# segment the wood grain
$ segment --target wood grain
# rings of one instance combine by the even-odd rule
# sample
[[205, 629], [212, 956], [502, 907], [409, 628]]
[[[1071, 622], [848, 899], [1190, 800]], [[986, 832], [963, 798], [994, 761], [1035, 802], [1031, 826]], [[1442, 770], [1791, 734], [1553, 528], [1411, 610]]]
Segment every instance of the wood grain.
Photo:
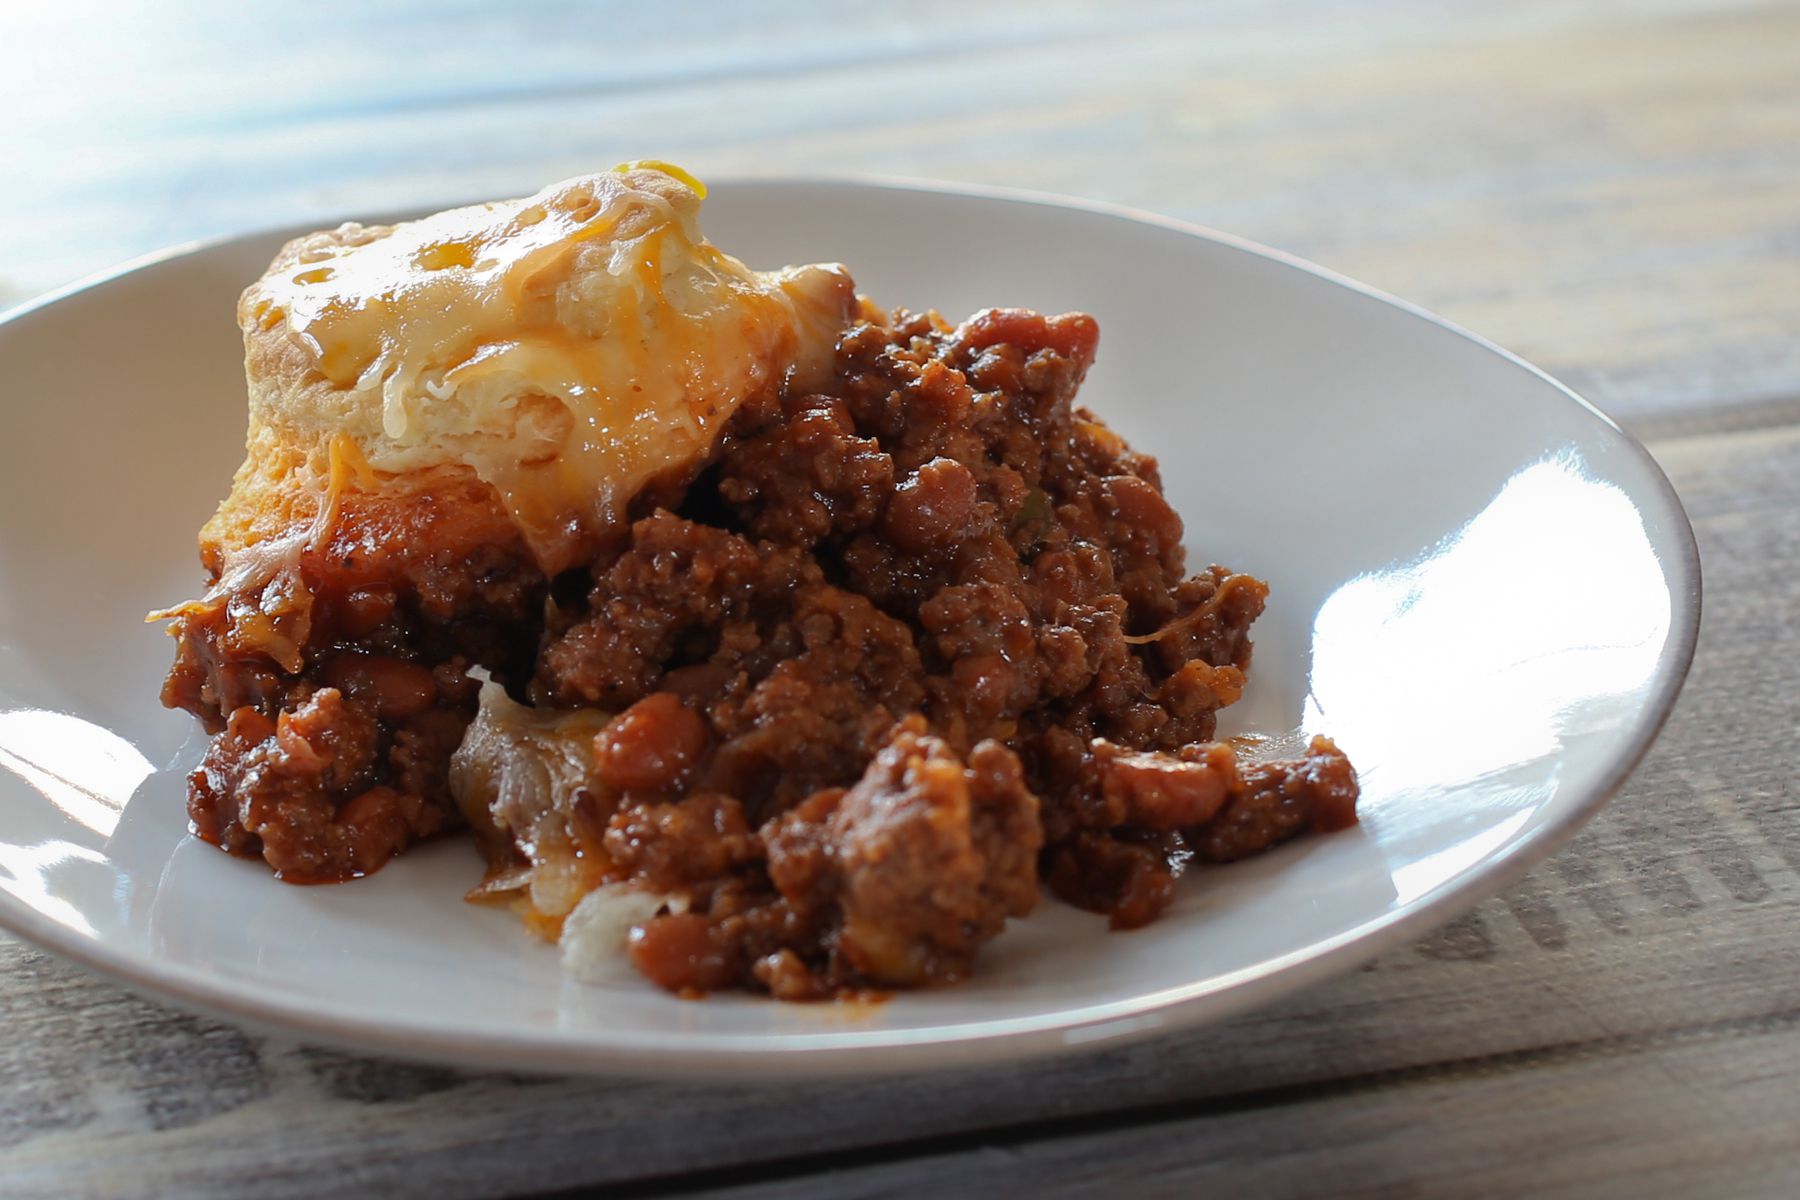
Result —
[[1132, 1164], [1133, 1196], [1193, 1196], [1234, 1189], [1252, 1177], [1258, 1197], [1519, 1196], [1633, 1200], [1645, 1196], [1772, 1196], [1789, 1194], [1800, 1167], [1789, 1076], [1769, 1071], [1768, 1055], [1795, 1027], [1792, 1020], [1748, 1027], [1731, 1026], [1557, 1054], [1479, 1063], [1460, 1075], [1374, 1077], [1292, 1096], [1255, 1097], [1237, 1105], [1170, 1105], [1125, 1128], [1064, 1123], [986, 1136], [967, 1136], [872, 1162], [818, 1161], [804, 1174], [683, 1191], [683, 1195], [725, 1198], [849, 1198], [1051, 1194], [1070, 1197], [1117, 1197], [1120, 1162]]
[[484, 12], [322, 2], [289, 13], [208, 0], [179, 6], [122, 6], [99, 21], [83, 2], [29, 7], [0, 42], [0, 111], [23, 115], [0, 128], [0, 161], [30, 164], [0, 191], [0, 288], [17, 298], [173, 242], [274, 225], [532, 189], [549, 179], [635, 157], [677, 158], [705, 174], [858, 170], [999, 182], [1114, 200], [1200, 221], [1302, 254], [1440, 311], [1543, 364], [1625, 419], [1800, 395], [1800, 6], [1790, 3], [1525, 0], [1503, 5], [1446, 5], [1420, 0], [1085, 4], [1070, 0], [863, 6], [688, 4], [664, 20], [628, 3], [522, 5]]
[[1056, 0], [979, 5], [809, 6], [546, 4], [500, 9], [325, 3], [273, 13], [211, 0], [168, 14], [71, 2], [16, 13], [0, 52], [0, 304], [173, 240], [530, 187], [560, 174], [654, 153], [714, 174], [832, 169], [943, 176], [1079, 193], [1193, 218], [1302, 253], [1444, 312], [1559, 372], [1650, 439], [1696, 521], [1708, 589], [1699, 656], [1666, 734], [1616, 801], [1572, 845], [1505, 894], [1408, 948], [1269, 1008], [1208, 1029], [1055, 1063], [884, 1083], [731, 1088], [520, 1078], [381, 1062], [254, 1035], [144, 1001], [14, 942], [0, 945], [0, 1196], [227, 1195], [308, 1196], [325, 1190], [442, 1198], [615, 1183], [639, 1194], [1192, 1194], [1210, 1189], [1293, 1195], [1791, 1196], [1800, 1166], [1800, 596], [1800, 4], [1675, 1], [1444, 5], [1419, 1], [1090, 5]]

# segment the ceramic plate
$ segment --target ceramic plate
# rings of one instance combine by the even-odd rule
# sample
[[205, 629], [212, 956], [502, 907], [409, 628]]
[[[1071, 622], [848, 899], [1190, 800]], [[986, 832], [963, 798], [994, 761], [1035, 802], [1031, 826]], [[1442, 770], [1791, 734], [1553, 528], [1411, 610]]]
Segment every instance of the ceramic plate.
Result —
[[1003, 192], [850, 181], [756, 181], [717, 186], [705, 209], [711, 237], [755, 266], [840, 259], [879, 301], [962, 314], [993, 304], [1095, 313], [1103, 341], [1083, 399], [1161, 463], [1169, 495], [1187, 521], [1191, 561], [1223, 561], [1271, 582], [1248, 692], [1222, 732], [1335, 736], [1362, 772], [1361, 827], [1185, 878], [1175, 906], [1149, 929], [1111, 935], [1103, 919], [1052, 903], [987, 947], [971, 982], [872, 1005], [786, 1005], [733, 994], [684, 1003], [623, 971], [611, 985], [565, 981], [554, 949], [527, 937], [513, 917], [460, 901], [482, 870], [471, 844], [435, 843], [352, 885], [295, 888], [188, 836], [182, 782], [205, 744], [194, 720], [156, 701], [173, 646], [143, 614], [197, 592], [196, 535], [240, 460], [245, 411], [234, 299], [291, 230], [180, 250], [34, 304], [0, 326], [0, 924], [145, 991], [241, 1021], [381, 1053], [513, 1068], [755, 1077], [923, 1069], [1063, 1051], [1217, 1018], [1353, 965], [1467, 908], [1561, 844], [1621, 784], [1668, 712], [1692, 653], [1700, 598], [1697, 560], [1684, 511], [1651, 458], [1609, 421], [1535, 368], [1427, 314], [1293, 259], [1203, 230], [1113, 208]]

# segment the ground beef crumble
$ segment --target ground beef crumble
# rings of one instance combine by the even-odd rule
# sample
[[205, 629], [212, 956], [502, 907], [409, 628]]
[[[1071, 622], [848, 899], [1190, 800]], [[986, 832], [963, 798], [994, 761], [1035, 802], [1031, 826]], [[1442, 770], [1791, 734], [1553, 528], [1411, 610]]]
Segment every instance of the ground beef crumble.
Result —
[[1232, 862], [1310, 829], [1328, 831], [1355, 821], [1356, 779], [1341, 751], [1319, 738], [1299, 760], [1249, 764], [1214, 739], [1216, 711], [1241, 695], [1265, 584], [1217, 565], [1188, 574], [1181, 521], [1164, 499], [1157, 467], [1073, 401], [1098, 344], [1092, 318], [991, 309], [954, 328], [931, 316], [869, 309], [842, 341], [831, 386], [751, 398], [736, 412], [714, 458], [672, 506], [641, 510], [621, 540], [587, 567], [546, 582], [512, 546], [438, 563], [364, 553], [353, 571], [316, 565], [305, 576], [317, 607], [298, 672], [235, 646], [229, 602], [186, 614], [165, 698], [221, 731], [190, 785], [190, 813], [198, 834], [296, 879], [352, 878], [458, 821], [444, 768], [475, 708], [469, 665], [489, 667], [520, 700], [619, 713], [595, 741], [593, 777], [570, 821], [571, 838], [601, 878], [689, 899], [634, 929], [630, 957], [655, 982], [684, 994], [742, 986], [793, 999], [951, 981], [969, 973], [979, 946], [1036, 904], [1040, 879], [1060, 897], [1130, 928], [1152, 920], [1174, 899], [1176, 878], [1190, 861]]

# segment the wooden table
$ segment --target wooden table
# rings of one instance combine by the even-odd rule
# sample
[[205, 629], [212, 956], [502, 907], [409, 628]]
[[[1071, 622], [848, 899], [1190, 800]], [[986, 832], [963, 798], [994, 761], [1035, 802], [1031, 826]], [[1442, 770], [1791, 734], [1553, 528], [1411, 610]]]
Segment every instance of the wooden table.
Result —
[[890, 6], [546, 4], [481, 13], [466, 5], [100, 6], [69, 1], [10, 15], [0, 36], [0, 299], [23, 299], [116, 260], [185, 238], [484, 194], [509, 194], [629, 157], [663, 156], [706, 175], [845, 169], [1001, 182], [1121, 201], [1215, 225], [1318, 260], [1474, 327], [1559, 374], [1644, 439], [1673, 478], [1697, 526], [1707, 583], [1706, 617], [1692, 677], [1663, 738], [1621, 795], [1571, 846], [1505, 894], [1414, 945], [1268, 1009], [1175, 1038], [1047, 1064], [909, 1081], [745, 1089], [477, 1075], [363, 1059], [251, 1034], [140, 999], [17, 943], [0, 939], [0, 1195], [479, 1195], [614, 1182], [625, 1195], [1154, 1194], [1356, 1195], [1789, 1196], [1800, 1194], [1800, 135], [1800, 8], [1796, 4], [1527, 0], [1500, 6], [1414, 0], [1100, 4], [1047, 0]]

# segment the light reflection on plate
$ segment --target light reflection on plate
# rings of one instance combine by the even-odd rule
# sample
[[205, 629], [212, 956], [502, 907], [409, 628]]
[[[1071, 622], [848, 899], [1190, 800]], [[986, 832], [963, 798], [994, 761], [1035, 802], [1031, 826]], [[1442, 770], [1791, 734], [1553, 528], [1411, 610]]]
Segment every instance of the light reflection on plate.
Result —
[[553, 949], [527, 940], [509, 915], [460, 903], [481, 864], [468, 844], [437, 843], [352, 886], [291, 888], [186, 836], [181, 788], [203, 745], [192, 720], [155, 702], [170, 650], [140, 614], [194, 589], [194, 532], [223, 491], [241, 450], [244, 400], [232, 303], [282, 237], [248, 237], [150, 263], [0, 322], [9, 436], [0, 441], [0, 923], [73, 958], [194, 1007], [375, 1051], [531, 1070], [771, 1076], [933, 1069], [1115, 1041], [1228, 1014], [1368, 957], [1471, 904], [1562, 842], [1619, 785], [1668, 712], [1692, 651], [1700, 587], [1687, 520], [1654, 463], [1611, 425], [1533, 369], [1408, 307], [1263, 250], [1133, 213], [1001, 193], [843, 182], [717, 184], [706, 212], [712, 237], [756, 266], [839, 258], [880, 301], [961, 313], [997, 303], [1094, 312], [1104, 335], [1083, 399], [1161, 461], [1169, 495], [1188, 520], [1191, 552], [1263, 575], [1273, 587], [1246, 696], [1222, 728], [1277, 747], [1313, 730], [1337, 737], [1364, 774], [1363, 825], [1227, 868], [1194, 871], [1165, 919], [1134, 934], [1108, 935], [1101, 919], [1051, 904], [995, 941], [967, 984], [853, 1008], [781, 1005], [735, 995], [682, 1004], [628, 974], [598, 987], [565, 981]]
[[1449, 786], [1559, 755], [1566, 736], [1630, 719], [1669, 637], [1672, 602], [1638, 510], [1618, 486], [1591, 477], [1576, 452], [1519, 469], [1482, 511], [1442, 543], [1415, 561], [1351, 578], [1328, 597], [1313, 622], [1311, 681], [1302, 726], [1335, 736], [1387, 793]]

